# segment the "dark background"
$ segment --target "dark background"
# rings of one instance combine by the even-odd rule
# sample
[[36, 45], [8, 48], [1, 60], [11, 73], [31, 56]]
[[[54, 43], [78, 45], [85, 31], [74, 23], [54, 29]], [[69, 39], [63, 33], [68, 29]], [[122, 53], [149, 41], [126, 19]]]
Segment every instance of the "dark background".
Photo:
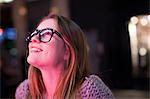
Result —
[[[108, 86], [112, 89], [130, 89], [149, 90], [149, 83], [148, 85], [149, 78], [141, 77], [134, 79], [132, 76], [131, 49], [130, 51], [130, 40], [128, 30], [128, 23], [131, 17], [137, 15], [139, 15], [150, 14], [150, 10], [149, 5], [150, 5], [149, 0], [91, 0], [70, 0], [69, 3], [70, 9], [70, 13], [71, 17], [83, 30], [96, 29], [98, 30], [98, 33], [96, 42], [101, 42], [103, 45], [104, 50], [102, 54], [103, 55], [98, 56], [99, 64], [99, 72], [98, 74]], [[27, 21], [28, 19], [28, 31], [32, 31], [43, 16], [47, 15], [49, 9], [50, 1], [46, 0], [37, 0], [31, 1], [27, 0], [25, 4], [28, 10]], [[16, 86], [22, 81], [26, 78], [26, 66], [25, 57], [23, 57], [22, 62], [23, 69], [22, 70], [23, 76], [22, 76], [20, 81], [10, 87], [7, 87], [5, 79], [9, 76], [4, 74], [2, 69], [1, 73], [1, 97], [13, 97]], [[1, 28], [14, 27], [12, 16], [12, 4], [4, 4], [1, 8], [1, 25], [0, 23]], [[2, 66], [4, 66], [5, 65], [3, 61], [5, 56], [4, 52], [8, 53], [7, 52], [7, 50], [5, 46], [7, 46], [8, 42], [14, 42], [12, 41], [8, 41], [6, 40], [3, 44], [3, 47], [1, 47], [2, 62]], [[5, 50], [3, 53], [3, 49]], [[6, 64], [8, 61], [7, 59]], [[5, 83], [2, 82], [5, 81]], [[7, 90], [5, 89], [8, 88]]]

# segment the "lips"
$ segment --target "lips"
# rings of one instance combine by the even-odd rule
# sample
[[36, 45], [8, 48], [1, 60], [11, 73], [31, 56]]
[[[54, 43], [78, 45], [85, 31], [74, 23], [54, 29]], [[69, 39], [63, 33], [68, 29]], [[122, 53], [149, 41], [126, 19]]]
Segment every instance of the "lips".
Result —
[[43, 51], [43, 50], [37, 47], [33, 46], [31, 46], [30, 49], [31, 52], [39, 52]]

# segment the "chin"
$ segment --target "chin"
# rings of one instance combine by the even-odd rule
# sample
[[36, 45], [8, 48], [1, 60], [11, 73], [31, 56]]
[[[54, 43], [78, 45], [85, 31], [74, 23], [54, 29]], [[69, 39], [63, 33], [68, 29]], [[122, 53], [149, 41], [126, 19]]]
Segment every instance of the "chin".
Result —
[[34, 59], [36, 58], [32, 58], [28, 56], [27, 58], [27, 62], [31, 65], [33, 66], [37, 66], [38, 65], [38, 61], [36, 60]]
[[35, 58], [29, 57], [28, 55], [27, 60], [27, 62], [31, 65], [35, 67], [40, 69], [41, 68], [43, 67], [43, 63], [42, 65], [43, 61], [42, 63], [40, 58], [40, 60]]

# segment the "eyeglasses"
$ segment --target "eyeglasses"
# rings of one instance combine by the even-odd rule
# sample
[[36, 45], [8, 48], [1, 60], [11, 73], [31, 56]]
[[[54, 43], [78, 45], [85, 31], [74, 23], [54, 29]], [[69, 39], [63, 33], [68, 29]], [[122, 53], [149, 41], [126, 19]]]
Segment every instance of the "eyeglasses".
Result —
[[46, 29], [39, 30], [37, 29], [26, 38], [27, 43], [28, 42], [31, 42], [32, 37], [35, 37], [33, 36], [38, 35], [38, 40], [41, 42], [46, 43], [50, 41], [54, 34], [55, 33], [56, 34], [61, 38], [62, 38], [61, 34], [55, 30], [50, 28], [44, 28]]

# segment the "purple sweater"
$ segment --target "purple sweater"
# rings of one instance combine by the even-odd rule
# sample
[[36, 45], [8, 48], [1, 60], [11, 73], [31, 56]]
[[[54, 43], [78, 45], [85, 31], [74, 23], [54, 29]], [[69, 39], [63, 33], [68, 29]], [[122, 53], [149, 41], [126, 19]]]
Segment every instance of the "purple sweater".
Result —
[[[90, 76], [85, 78], [85, 80], [82, 84], [77, 94], [77, 97], [75, 98], [80, 99], [115, 99], [111, 91], [110, 90], [103, 82], [98, 76], [94, 75], [90, 75]], [[28, 80], [26, 80], [22, 82], [17, 88], [16, 93], [15, 95], [16, 99], [26, 99], [26, 98], [29, 93]]]

